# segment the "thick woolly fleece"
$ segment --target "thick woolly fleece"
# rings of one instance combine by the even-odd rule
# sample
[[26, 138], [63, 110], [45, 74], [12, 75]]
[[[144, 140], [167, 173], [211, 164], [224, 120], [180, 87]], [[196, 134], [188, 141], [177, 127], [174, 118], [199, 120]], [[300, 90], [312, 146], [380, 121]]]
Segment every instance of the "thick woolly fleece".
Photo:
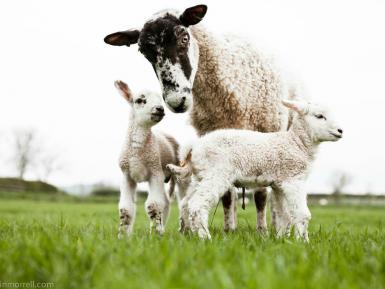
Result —
[[[178, 144], [174, 138], [159, 132], [152, 131], [151, 127], [135, 126], [133, 120], [131, 119], [125, 143], [119, 159], [119, 163], [124, 176], [121, 187], [121, 197], [119, 202], [120, 216], [121, 220], [120, 227], [120, 236], [126, 233], [130, 234], [132, 231], [135, 215], [136, 208], [135, 203], [135, 195], [136, 183], [143, 182], [148, 182], [150, 190], [148, 198], [145, 203], [145, 207], [146, 211], [149, 216], [153, 226], [157, 232], [163, 233], [165, 224], [168, 216], [170, 197], [174, 189], [174, 179], [171, 177], [170, 172], [166, 167], [167, 164], [178, 164]], [[170, 191], [168, 195], [165, 191], [164, 184], [165, 180], [170, 180]]]
[[203, 135], [214, 130], [224, 128], [238, 128], [254, 130], [262, 132], [273, 132], [287, 129], [289, 116], [288, 109], [281, 104], [281, 100], [291, 98], [288, 87], [279, 74], [279, 70], [275, 68], [271, 60], [244, 40], [232, 35], [220, 38], [213, 35], [200, 25], [191, 26], [191, 31], [199, 46], [199, 62], [193, 88], [194, 103], [191, 114], [192, 124], [197, 130], [199, 135]]
[[[272, 186], [275, 190], [276, 205], [281, 207], [282, 212], [289, 211], [290, 219], [280, 218], [277, 224], [277, 230], [283, 234], [289, 225], [293, 223], [296, 227], [296, 233], [307, 240], [307, 224], [310, 218], [310, 214], [306, 202], [306, 194], [303, 187], [310, 163], [313, 159], [318, 142], [313, 141], [311, 132], [303, 117], [299, 116], [288, 131], [272, 133], [263, 133], [247, 130], [218, 130], [208, 134], [200, 139], [195, 143], [191, 152], [191, 167], [193, 175], [193, 188], [189, 195], [188, 207], [189, 213], [189, 221], [192, 231], [197, 232], [201, 238], [210, 238], [207, 221], [209, 212], [223, 194], [235, 184], [248, 187], [253, 186]], [[289, 204], [283, 205], [280, 198], [285, 199]]]

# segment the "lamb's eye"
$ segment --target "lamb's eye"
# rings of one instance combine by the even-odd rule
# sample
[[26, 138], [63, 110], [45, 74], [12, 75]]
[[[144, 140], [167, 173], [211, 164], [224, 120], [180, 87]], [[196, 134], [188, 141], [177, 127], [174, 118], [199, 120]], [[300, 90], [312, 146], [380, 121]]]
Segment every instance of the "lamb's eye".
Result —
[[317, 114], [314, 116], [318, 119], [325, 119], [326, 121], [326, 117], [322, 114]]
[[138, 98], [135, 102], [135, 103], [140, 104], [146, 104], [146, 100], [141, 98]]

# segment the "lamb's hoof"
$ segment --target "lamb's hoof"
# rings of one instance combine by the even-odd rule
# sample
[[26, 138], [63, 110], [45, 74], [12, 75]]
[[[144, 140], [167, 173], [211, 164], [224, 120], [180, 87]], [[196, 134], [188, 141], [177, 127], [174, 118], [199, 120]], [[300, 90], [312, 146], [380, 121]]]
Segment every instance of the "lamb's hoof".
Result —
[[122, 208], [122, 209], [119, 210], [120, 214], [119, 219], [120, 217], [119, 231], [118, 235], [118, 239], [122, 239], [125, 235], [129, 236], [132, 232], [132, 219], [127, 209]]
[[207, 229], [202, 229], [198, 231], [198, 235], [201, 240], [211, 240], [211, 236]]
[[158, 205], [153, 203], [148, 205], [147, 204], [146, 211], [147, 209], [147, 213], [150, 219], [150, 232], [151, 234], [154, 230], [157, 234], [161, 235], [164, 234], [164, 229], [162, 217], [162, 213], [159, 209]]

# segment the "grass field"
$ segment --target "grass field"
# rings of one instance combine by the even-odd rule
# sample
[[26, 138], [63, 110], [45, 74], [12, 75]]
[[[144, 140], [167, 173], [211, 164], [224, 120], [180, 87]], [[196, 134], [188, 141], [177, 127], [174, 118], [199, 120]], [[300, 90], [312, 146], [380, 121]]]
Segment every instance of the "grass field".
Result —
[[198, 289], [229, 288], [334, 288], [385, 288], [385, 207], [311, 207], [313, 217], [310, 228], [310, 244], [299, 243], [291, 239], [285, 240], [259, 236], [254, 230], [255, 212], [253, 207], [249, 206], [246, 211], [238, 210], [239, 227], [236, 233], [226, 234], [222, 232], [222, 211], [219, 207], [212, 226], [213, 238], [211, 242], [203, 242], [192, 236], [183, 236], [177, 233], [177, 211], [174, 206], [165, 236], [149, 235], [148, 230], [148, 221], [140, 204], [134, 234], [130, 239], [116, 240], [118, 222], [116, 204], [35, 201], [29, 200], [4, 200], [0, 201], [0, 282], [54, 282], [54, 288], [139, 288], [143, 289], [162, 288], [194, 288]]

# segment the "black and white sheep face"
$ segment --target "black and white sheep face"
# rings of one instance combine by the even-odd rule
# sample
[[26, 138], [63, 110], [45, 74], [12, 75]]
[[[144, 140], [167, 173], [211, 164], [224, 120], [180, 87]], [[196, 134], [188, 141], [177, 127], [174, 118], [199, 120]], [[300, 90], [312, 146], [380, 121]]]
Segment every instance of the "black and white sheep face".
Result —
[[115, 86], [123, 97], [128, 101], [132, 108], [133, 117], [133, 121], [138, 125], [143, 126], [151, 126], [161, 121], [165, 114], [164, 109], [160, 95], [154, 92], [142, 92], [137, 94], [133, 94], [129, 88], [127, 84], [122, 81], [116, 81]]
[[178, 18], [167, 13], [166, 15], [153, 21], [151, 20], [144, 25], [139, 38], [139, 50], [152, 65], [159, 80], [165, 102], [172, 111], [178, 113], [185, 112], [192, 104], [192, 87], [198, 65], [199, 48], [190, 32], [188, 28], [183, 26]]
[[289, 108], [294, 110], [304, 117], [310, 133], [314, 142], [333, 141], [337, 141], [342, 138], [343, 134], [342, 128], [338, 125], [329, 109], [326, 107], [319, 104], [311, 103], [300, 101], [286, 101], [286, 100], [282, 103]]
[[141, 30], [131, 30], [110, 34], [105, 38], [105, 42], [112, 45], [130, 45], [138, 42], [140, 51], [152, 65], [160, 84], [164, 101], [173, 112], [182, 113], [188, 110], [193, 104], [192, 90], [195, 76], [198, 67], [199, 53], [199, 48], [197, 42], [191, 33], [189, 26], [194, 25], [200, 22], [208, 9], [205, 5], [199, 5], [187, 9], [181, 14], [171, 11], [161, 12], [156, 14], [148, 21], [145, 24]]

